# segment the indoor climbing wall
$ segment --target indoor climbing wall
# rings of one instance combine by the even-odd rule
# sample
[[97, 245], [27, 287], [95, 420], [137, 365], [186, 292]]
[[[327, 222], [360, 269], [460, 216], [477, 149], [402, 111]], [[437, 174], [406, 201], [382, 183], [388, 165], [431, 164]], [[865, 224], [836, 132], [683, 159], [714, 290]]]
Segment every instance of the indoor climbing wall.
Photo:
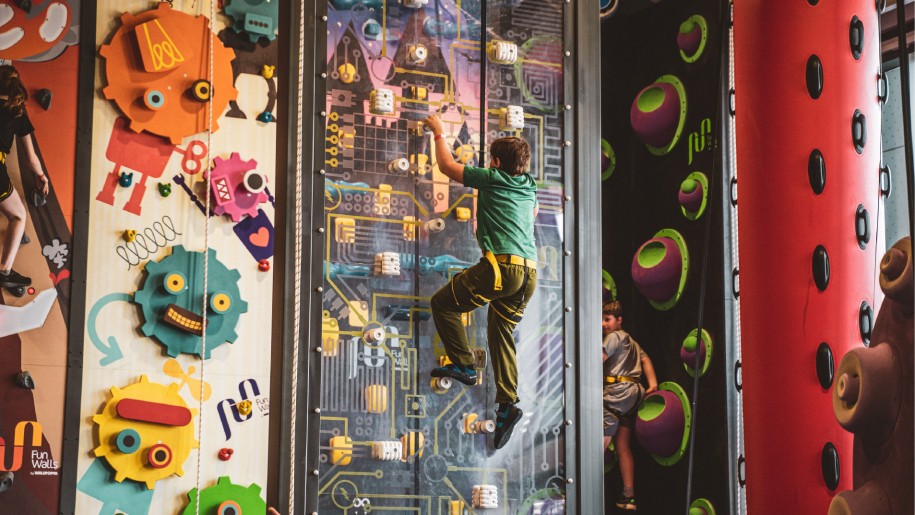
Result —
[[[505, 2], [401, 0], [352, 2], [332, 0], [328, 4], [327, 85], [325, 148], [325, 241], [323, 301], [319, 512], [364, 513], [371, 510], [460, 514], [479, 508], [496, 509], [492, 513], [555, 513], [563, 511], [565, 445], [562, 274], [562, 181], [563, 37], [561, 0]], [[499, 135], [521, 134], [532, 146], [531, 173], [538, 183], [540, 211], [535, 231], [539, 255], [538, 288], [517, 331], [520, 405], [525, 414], [505, 449], [493, 451], [494, 392], [485, 337], [486, 311], [481, 309], [464, 318], [482, 380], [473, 388], [447, 381], [430, 382], [429, 371], [442, 363], [444, 352], [431, 320], [430, 296], [454, 275], [482, 257], [474, 237], [475, 191], [450, 181], [436, 168], [431, 138], [418, 123], [433, 112], [444, 120], [444, 135], [458, 162], [488, 166], [485, 146]]]
[[[854, 439], [841, 427], [854, 428], [834, 403], [835, 394], [842, 392], [838, 363], [851, 353], [872, 357], [891, 348], [860, 354], [873, 341], [874, 320], [882, 294], [877, 279], [881, 242], [881, 106], [887, 90], [881, 78], [879, 10], [884, 2], [852, 1], [778, 3], [741, 0], [734, 6], [734, 49], [737, 155], [739, 178], [741, 321], [746, 431], [747, 508], [752, 512], [790, 511], [800, 513], [824, 513], [838, 492], [859, 486], [858, 456], [853, 457]], [[875, 501], [860, 511], [860, 496], [851, 496], [852, 513], [904, 513], [899, 503], [889, 512]], [[882, 410], [862, 394], [859, 413], [875, 417]], [[771, 381], [774, 369], [780, 376], [794, 378], [791, 382]], [[777, 32], [762, 28], [777, 24]], [[781, 140], [775, 153], [771, 142]], [[853, 399], [846, 394], [844, 400], [853, 406]], [[771, 421], [776, 410], [779, 422]]]
[[277, 136], [277, 87], [278, 3], [236, 0], [226, 2], [115, 0], [97, 2], [95, 98], [92, 107], [92, 142], [88, 234], [89, 242], [76, 501], [76, 513], [172, 514], [177, 513], [264, 513], [267, 475], [274, 269], [273, 263]]
[[[36, 2], [30, 5], [8, 0], [0, 3], [1, 59], [14, 65], [30, 97], [25, 108], [35, 131], [30, 138], [49, 182], [49, 195], [36, 199], [33, 193], [38, 183], [27, 162], [27, 154], [17, 142], [3, 159], [15, 191], [26, 208], [25, 236], [13, 263], [13, 270], [31, 278], [32, 285], [20, 290], [4, 289], [0, 298], [0, 494], [4, 513], [57, 514], [64, 435], [64, 407], [69, 318], [71, 301], [72, 241], [77, 109], [77, 88], [62, 85], [77, 83], [79, 1]], [[0, 233], [9, 230], [6, 218], [0, 216]]]
[[[722, 218], [726, 189], [722, 186], [720, 93], [722, 76], [721, 35], [727, 10], [725, 2], [712, 0], [697, 2], [627, 2], [606, 11], [601, 26], [605, 60], [602, 64], [602, 147], [604, 300], [619, 299], [623, 308], [623, 327], [642, 347], [653, 362], [660, 391], [647, 396], [637, 414], [632, 444], [635, 461], [635, 495], [640, 511], [651, 513], [683, 513], [710, 514], [731, 512], [730, 486], [736, 479], [728, 467], [729, 418], [725, 393], [733, 385], [725, 355], [729, 338], [726, 307], [732, 294], [723, 274], [728, 221]], [[615, 454], [608, 451], [605, 458], [605, 500], [608, 513], [615, 513], [622, 485]]]

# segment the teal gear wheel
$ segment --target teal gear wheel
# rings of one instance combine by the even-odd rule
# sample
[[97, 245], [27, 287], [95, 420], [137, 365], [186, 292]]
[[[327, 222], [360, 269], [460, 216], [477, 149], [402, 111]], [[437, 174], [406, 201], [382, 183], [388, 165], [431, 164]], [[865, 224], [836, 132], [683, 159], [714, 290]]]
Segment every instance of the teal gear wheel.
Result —
[[149, 261], [145, 267], [146, 277], [141, 287], [133, 297], [133, 302], [140, 306], [144, 322], [140, 328], [142, 333], [164, 345], [169, 356], [175, 357], [179, 354], [195, 354], [209, 360], [213, 349], [227, 342], [232, 343], [238, 338], [235, 329], [241, 314], [246, 312], [248, 305], [241, 297], [238, 284], [241, 275], [237, 270], [228, 268], [217, 259], [215, 249], [209, 249], [208, 284], [207, 346], [205, 356], [201, 353], [202, 343], [202, 317], [200, 313], [203, 302], [204, 252], [189, 251], [179, 244], [172, 248], [172, 253], [158, 261]]
[[276, 38], [279, 18], [279, 2], [264, 0], [231, 0], [224, 7], [224, 13], [232, 18], [234, 22], [232, 28], [238, 33], [246, 33], [252, 43], [256, 43], [261, 37], [265, 37], [268, 41], [272, 41]]
[[[224, 513], [216, 510], [223, 506], [230, 506], [232, 502], [237, 505], [236, 515], [247, 514], [260, 514], [265, 513], [267, 509], [266, 502], [260, 497], [261, 487], [256, 484], [252, 484], [247, 487], [233, 484], [228, 476], [223, 476], [218, 478], [217, 484], [203, 489], [200, 493], [200, 515], [208, 514]], [[193, 515], [197, 512], [197, 487], [188, 492], [188, 504], [180, 514], [184, 515]], [[225, 513], [232, 513], [226, 509]]]

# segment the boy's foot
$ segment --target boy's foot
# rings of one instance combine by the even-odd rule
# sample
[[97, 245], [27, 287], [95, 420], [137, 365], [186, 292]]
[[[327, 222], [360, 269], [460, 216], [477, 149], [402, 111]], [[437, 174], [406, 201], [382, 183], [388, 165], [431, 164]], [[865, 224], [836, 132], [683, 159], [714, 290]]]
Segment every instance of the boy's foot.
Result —
[[465, 367], [451, 363], [447, 365], [433, 369], [429, 374], [433, 377], [447, 377], [452, 378], [466, 385], [471, 386], [477, 384], [477, 371], [472, 367]]
[[499, 405], [496, 414], [496, 428], [493, 441], [495, 449], [500, 449], [507, 443], [511, 436], [514, 427], [522, 417], [523, 411], [514, 404], [506, 404], [504, 403]]
[[9, 288], [25, 287], [31, 285], [31, 279], [18, 273], [14, 270], [11, 270], [7, 273], [0, 272], [0, 287]]
[[634, 496], [626, 496], [622, 494], [616, 504], [617, 507], [626, 510], [637, 510], [636, 500], [635, 500]]

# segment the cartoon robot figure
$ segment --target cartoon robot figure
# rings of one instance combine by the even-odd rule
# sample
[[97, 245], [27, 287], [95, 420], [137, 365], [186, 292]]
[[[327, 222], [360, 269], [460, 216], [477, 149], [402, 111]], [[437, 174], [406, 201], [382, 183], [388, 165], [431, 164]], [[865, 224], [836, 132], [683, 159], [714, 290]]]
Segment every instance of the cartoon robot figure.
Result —
[[258, 206], [268, 200], [268, 196], [265, 191], [267, 180], [266, 176], [256, 170], [256, 160], [243, 161], [237, 153], [232, 153], [228, 160], [219, 157], [215, 157], [213, 170], [208, 174], [214, 201], [216, 205], [213, 210], [218, 215], [229, 215], [234, 222], [238, 222], [246, 215], [252, 217], [257, 216]]
[[147, 376], [142, 375], [139, 381], [122, 389], [115, 386], [111, 388], [112, 397], [99, 414], [93, 416], [93, 422], [97, 424], [100, 444], [94, 451], [96, 456], [105, 459], [115, 472], [115, 481], [122, 482], [126, 479], [144, 483], [149, 491], [155, 487], [156, 482], [173, 475], [184, 475], [182, 465], [193, 448], [197, 448], [199, 444], [194, 438], [193, 417], [197, 414], [195, 409], [189, 409], [178, 392], [179, 387], [176, 383], [169, 386], [149, 382]]

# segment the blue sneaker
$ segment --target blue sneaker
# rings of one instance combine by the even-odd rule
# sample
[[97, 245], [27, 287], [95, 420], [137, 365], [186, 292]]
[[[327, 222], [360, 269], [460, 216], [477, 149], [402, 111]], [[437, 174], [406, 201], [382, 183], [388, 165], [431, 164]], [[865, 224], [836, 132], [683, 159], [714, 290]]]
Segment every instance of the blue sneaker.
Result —
[[466, 385], [471, 386], [477, 384], [477, 371], [472, 367], [467, 367], [456, 365], [452, 363], [445, 366], [433, 369], [429, 374], [433, 377], [447, 377], [452, 378]]
[[500, 449], [507, 443], [511, 436], [514, 426], [522, 419], [523, 411], [514, 404], [500, 404], [496, 412], [496, 429], [494, 433], [494, 438], [493, 443], [495, 449]]

